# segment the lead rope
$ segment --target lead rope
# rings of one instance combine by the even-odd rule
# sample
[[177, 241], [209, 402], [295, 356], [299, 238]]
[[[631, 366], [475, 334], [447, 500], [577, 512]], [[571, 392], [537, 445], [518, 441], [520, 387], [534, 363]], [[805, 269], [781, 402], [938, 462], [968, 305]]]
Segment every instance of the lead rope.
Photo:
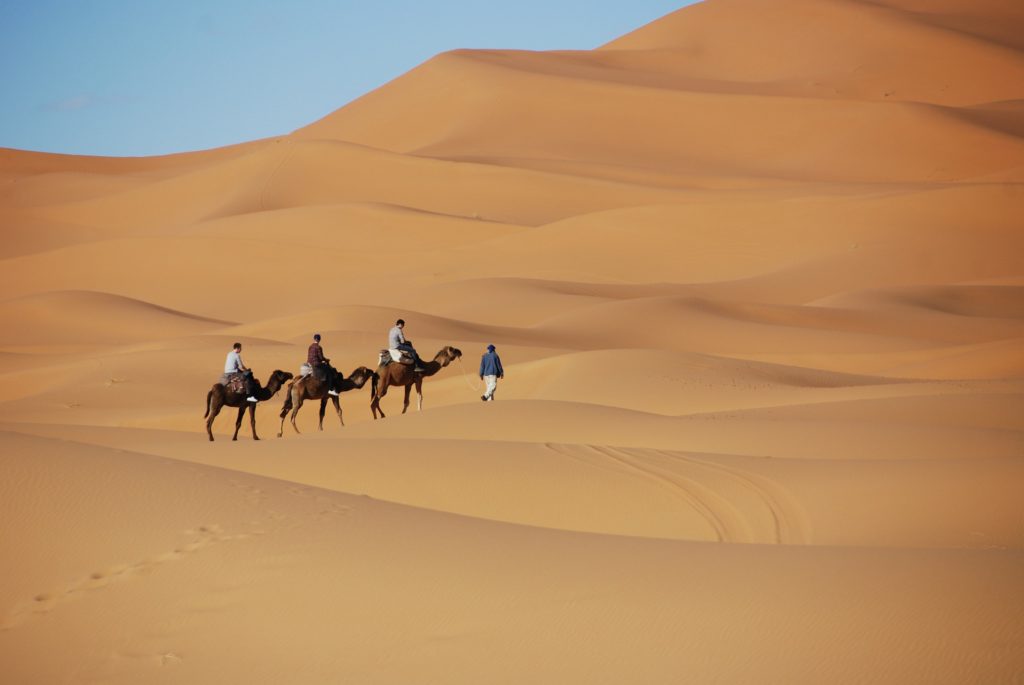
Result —
[[459, 357], [458, 360], [464, 378], [468, 386], [476, 393], [482, 392], [486, 389], [481, 385], [475, 385], [471, 382], [462, 362], [461, 357]]

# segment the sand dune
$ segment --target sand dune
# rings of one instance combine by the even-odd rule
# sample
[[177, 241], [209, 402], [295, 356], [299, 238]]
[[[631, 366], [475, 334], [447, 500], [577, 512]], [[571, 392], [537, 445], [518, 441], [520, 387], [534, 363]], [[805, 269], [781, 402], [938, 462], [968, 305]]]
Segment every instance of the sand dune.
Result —
[[[702, 73], [745, 81], [800, 77], [822, 78], [816, 85], [826, 94], [830, 85], [834, 95], [865, 97], [866, 87], [888, 85], [894, 92], [877, 90], [874, 97], [895, 97], [957, 105], [1009, 99], [1006, 94], [1019, 92], [1022, 63], [1018, 47], [1005, 45], [1005, 37], [1024, 24], [1024, 18], [1012, 2], [967, 3], [957, 0], [944, 3], [927, 3], [902, 0], [863, 2], [856, 0], [799, 1], [787, 3], [786, 12], [777, 12], [753, 0], [729, 0], [681, 10], [604, 46], [604, 50], [679, 50], [688, 53], [690, 68]], [[725, 24], [743, 40], [715, 41], [715, 28]], [[910, 58], [907, 46], [915, 47]]]
[[[695, 168], [709, 167], [747, 175], [794, 180], [915, 182], [959, 180], [1019, 167], [1021, 140], [919, 102], [900, 103], [783, 97], [769, 95], [652, 88], [516, 69], [508, 70], [504, 60], [474, 53], [455, 53], [436, 60], [409, 76], [414, 83], [397, 82], [390, 87], [406, 98], [411, 93], [441, 90], [441, 83], [465, 82], [467, 96], [427, 102], [431, 109], [421, 121], [439, 123], [439, 128], [426, 128], [401, 143], [398, 151], [448, 158], [505, 156], [573, 158], [663, 169], [682, 158]], [[340, 122], [324, 121], [299, 133], [305, 137], [333, 137], [383, 148], [385, 138], [393, 140], [387, 118], [348, 123], [362, 109], [375, 114], [382, 109], [400, 111], [406, 103], [391, 100], [380, 90], [339, 114]], [[560, 116], [533, 117], [527, 100], [496, 105], [497, 97], [485, 97], [489, 90], [507, 81], [552, 105]], [[498, 125], [511, 133], [497, 139], [479, 134], [481, 129]], [[506, 57], [518, 68], [534, 57], [512, 55]], [[952, 137], [964, 143], [954, 148], [943, 144]], [[527, 119], [530, 128], [516, 127], [513, 123]], [[606, 104], [595, 111], [590, 103], [596, 100]], [[854, 128], [846, 126], [851, 117], [860, 123]], [[624, 122], [629, 135], [622, 136]], [[813, 167], [813, 179], [805, 173]]]
[[197, 333], [227, 326], [232, 322], [214, 320], [167, 309], [146, 302], [100, 292], [76, 291], [48, 292], [0, 302], [0, 315], [10, 326], [0, 338], [0, 345], [6, 347], [35, 345], [40, 346], [81, 343], [128, 343]]
[[887, 306], [904, 311], [911, 308], [919, 308], [961, 317], [1003, 319], [1024, 319], [1024, 289], [1018, 286], [949, 285], [929, 288], [909, 288], [865, 293], [858, 297], [842, 297], [832, 298], [826, 302], [840, 306], [877, 309]]
[[[925, 676], [936, 680], [963, 669], [991, 678], [1016, 665], [1012, 652], [985, 647], [1014, 626], [1021, 607], [1016, 583], [1017, 553], [989, 552], [983, 566], [976, 554], [954, 550], [831, 550], [827, 548], [693, 544], [546, 531], [412, 509], [240, 473], [34, 439], [4, 437], [7, 449], [42, 452], [6, 483], [23, 487], [48, 475], [72, 475], [83, 488], [110, 487], [109, 472], [128, 490], [115, 507], [84, 501], [68, 491], [61, 513], [31, 499], [13, 512], [25, 537], [44, 535], [64, 551], [58, 564], [40, 546], [24, 554], [19, 573], [5, 585], [17, 607], [8, 614], [2, 651], [15, 679], [47, 681], [73, 670], [79, 677], [124, 683], [174, 674], [204, 683], [226, 678], [285, 677], [312, 683], [325, 672], [342, 672], [370, 680], [420, 677], [426, 668], [460, 683], [486, 679], [496, 666], [513, 679], [616, 681], [636, 677], [655, 682], [673, 679], [681, 659], [697, 678], [740, 680], [756, 676], [777, 680], [811, 670], [778, 666], [767, 673], [747, 661], [723, 660], [738, 645], [755, 658], [782, 648], [807, 657], [826, 649], [832, 656], [828, 668], [813, 671], [845, 680]], [[915, 651], [909, 646], [945, 635], [957, 638], [956, 645], [930, 660], [910, 657], [884, 669], [872, 655]], [[115, 526], [124, 533], [118, 540], [91, 541], [85, 532]], [[44, 637], [82, 646], [82, 653], [44, 648]], [[807, 631], [803, 615], [809, 604], [819, 607], [816, 631]], [[574, 659], [546, 660], [552, 645], [577, 655]], [[95, 631], [95, 616], [107, 616], [116, 630]], [[173, 492], [195, 492], [185, 510]], [[733, 635], [727, 649], [715, 634], [722, 629]], [[526, 558], [544, 574], [520, 572]], [[923, 620], [926, 626], [909, 639], [905, 630]], [[119, 512], [130, 505], [138, 514], [126, 522]], [[884, 617], [856, 607], [885, 606]], [[732, 598], [727, 609], [718, 606], [723, 589]], [[383, 632], [394, 636], [386, 645], [375, 638]], [[63, 527], [64, 513], [75, 521], [75, 528]], [[207, 631], [232, 637], [206, 640]], [[513, 643], [492, 640], [496, 631]]]
[[[456, 50], [443, 55], [293, 134], [200, 153], [117, 160], [0, 149], [0, 438], [3, 586], [0, 590], [0, 660], [7, 683], [285, 682], [776, 683], [1012, 683], [1024, 672], [1024, 506], [1019, 496], [1024, 448], [1024, 12], [1014, 0], [705, 0], [591, 51]], [[424, 356], [452, 344], [465, 356], [424, 381], [422, 413], [395, 387], [380, 402], [388, 418], [371, 419], [369, 387], [341, 394], [344, 428], [330, 404], [320, 433], [317, 401], [305, 403], [293, 428], [280, 418], [284, 392], [255, 408], [259, 442], [233, 408], [220, 412], [206, 441], [206, 397], [234, 340], [261, 381], [277, 369], [297, 373], [314, 331], [342, 372], [373, 365], [396, 317]], [[493, 342], [507, 370], [493, 403], [482, 403], [477, 361]]]

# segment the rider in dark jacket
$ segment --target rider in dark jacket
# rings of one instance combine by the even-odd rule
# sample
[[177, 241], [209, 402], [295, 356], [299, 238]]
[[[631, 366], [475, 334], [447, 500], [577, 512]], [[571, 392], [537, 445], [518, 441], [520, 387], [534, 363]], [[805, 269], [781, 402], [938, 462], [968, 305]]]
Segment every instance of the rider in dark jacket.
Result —
[[500, 358], [497, 354], [494, 345], [490, 344], [487, 348], [487, 352], [482, 355], [479, 372], [479, 376], [486, 384], [485, 394], [481, 396], [481, 400], [486, 401], [493, 401], [498, 379], [503, 379], [504, 375], [503, 369]]
[[313, 337], [314, 342], [308, 348], [307, 362], [312, 368], [314, 376], [319, 380], [323, 381], [327, 381], [329, 389], [328, 394], [335, 396], [339, 395], [335, 387], [337, 372], [330, 364], [329, 359], [325, 358], [320, 344], [321, 336], [318, 332]]

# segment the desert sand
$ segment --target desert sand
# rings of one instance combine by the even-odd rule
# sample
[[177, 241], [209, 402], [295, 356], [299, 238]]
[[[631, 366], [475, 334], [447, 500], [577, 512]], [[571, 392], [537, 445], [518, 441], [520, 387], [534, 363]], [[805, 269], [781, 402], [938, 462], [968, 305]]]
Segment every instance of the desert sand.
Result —
[[[0, 149], [0, 520], [0, 667], [3, 683], [1024, 683], [1024, 7], [1015, 0], [706, 0], [588, 52], [458, 51], [445, 54], [293, 134], [210, 151], [141, 159], [88, 158]], [[275, 368], [296, 373], [314, 331], [341, 372], [372, 366], [396, 317], [424, 356], [452, 344], [465, 356], [424, 382], [424, 409], [403, 414], [400, 388], [382, 399], [387, 419], [371, 420], [369, 387], [342, 394], [344, 428], [330, 407], [320, 433], [315, 402], [278, 438], [283, 392], [257, 407], [258, 443], [246, 419], [233, 442], [235, 410], [221, 413], [207, 442], [202, 411], [233, 341], [264, 382]], [[483, 403], [476, 365], [488, 342], [496, 345], [507, 373], [494, 402]]]

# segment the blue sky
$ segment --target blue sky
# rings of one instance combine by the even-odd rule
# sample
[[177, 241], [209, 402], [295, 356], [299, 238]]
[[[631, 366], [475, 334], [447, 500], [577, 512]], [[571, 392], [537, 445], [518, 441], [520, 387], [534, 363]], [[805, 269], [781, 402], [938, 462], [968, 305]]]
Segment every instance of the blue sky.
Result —
[[286, 133], [314, 121], [405, 72], [439, 52], [455, 48], [590, 49], [683, 6], [688, 0], [519, 0], [515, 2], [482, 0], [389, 0], [377, 2], [333, 0], [0, 0], [0, 147], [68, 153], [127, 156], [159, 154], [209, 148]]

